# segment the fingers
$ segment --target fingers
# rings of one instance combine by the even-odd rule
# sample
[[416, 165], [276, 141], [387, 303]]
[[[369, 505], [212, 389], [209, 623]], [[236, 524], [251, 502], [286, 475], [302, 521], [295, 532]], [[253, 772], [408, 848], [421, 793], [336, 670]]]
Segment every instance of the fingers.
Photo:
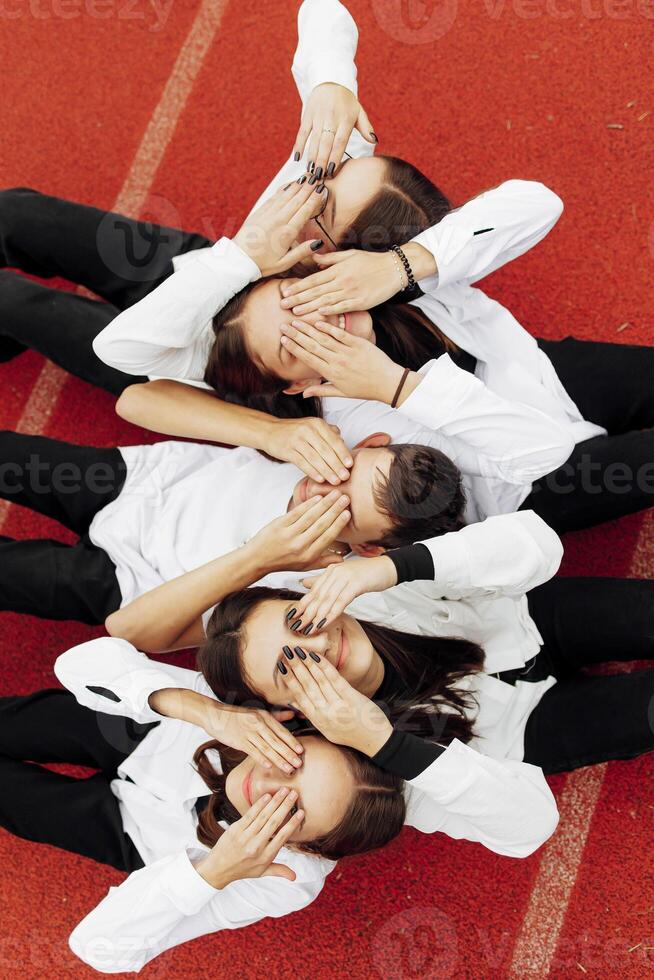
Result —
[[[345, 510], [336, 516], [312, 542], [311, 550], [313, 554], [322, 555], [327, 552], [330, 547], [339, 537], [345, 529], [351, 518], [351, 511]], [[316, 533], [320, 522], [316, 522], [316, 524], [312, 530], [312, 534]]]
[[255, 734], [250, 738], [250, 749], [248, 754], [261, 763], [267, 762], [273, 765], [288, 775], [292, 775], [295, 770], [301, 766], [301, 759], [282, 740], [277, 738], [273, 733], [268, 731]]
[[322, 534], [323, 529], [330, 526], [343, 509], [349, 505], [350, 498], [336, 490], [331, 490], [325, 497], [319, 497], [317, 503], [304, 512], [301, 516], [293, 525], [293, 531], [306, 536], [310, 534], [312, 538]]
[[309, 196], [298, 206], [293, 215], [289, 218], [287, 223], [289, 232], [293, 238], [297, 238], [301, 230], [314, 215], [318, 213], [322, 202], [321, 195], [326, 194], [324, 184], [318, 183], [312, 186], [308, 182], [304, 185], [297, 185], [302, 189], [309, 188]]
[[[291, 881], [296, 880], [296, 874], [288, 866], [275, 863], [271, 863], [261, 876], [272, 876], [281, 877]], [[293, 828], [287, 837], [281, 840], [280, 846], [277, 849], [277, 853], [286, 842], [295, 828]], [[300, 811], [295, 815], [302, 814], [298, 824], [302, 822], [304, 815], [303, 811]], [[286, 829], [287, 824], [282, 830]], [[282, 831], [278, 832], [281, 836]]]
[[338, 326], [334, 326], [324, 321], [318, 321], [321, 325], [309, 323], [300, 319], [293, 319], [290, 324], [284, 324], [284, 334], [303, 343], [298, 334], [302, 335], [306, 340], [308, 349], [320, 356], [323, 350], [335, 353], [343, 352], [343, 348], [352, 346], [348, 341], [348, 335], [346, 331]]
[[[302, 809], [298, 809], [277, 832], [274, 837], [270, 840], [266, 850], [266, 854], [275, 857], [283, 847], [299, 829], [305, 817], [305, 813]], [[289, 880], [295, 880], [295, 874], [283, 865], [271, 864], [265, 874], [270, 874], [274, 873], [278, 876], [289, 878]], [[271, 871], [273, 868], [278, 869], [283, 869], [290, 872], [290, 876], [284, 873]]]
[[305, 698], [313, 707], [324, 707], [326, 700], [325, 692], [322, 688], [317, 679], [309, 669], [308, 664], [312, 662], [311, 658], [305, 654], [305, 660], [302, 659], [294, 653], [291, 659], [284, 657], [285, 666], [289, 672], [286, 678], [287, 684], [290, 688], [289, 680], [292, 675], [301, 689]]
[[337, 171], [342, 161], [352, 130], [351, 126], [340, 125], [338, 129], [331, 148], [325, 174], [327, 179], [331, 178]]
[[302, 157], [311, 131], [311, 127], [305, 119], [302, 119], [295, 141], [292, 153], [295, 161], [298, 162]]
[[317, 372], [320, 376], [324, 376], [329, 366], [327, 361], [322, 357], [308, 350], [294, 339], [283, 334], [280, 339], [280, 343], [294, 356], [301, 360], [306, 365]]
[[351, 312], [355, 312], [360, 309], [361, 303], [354, 300], [349, 300], [345, 299], [328, 303], [328, 304], [319, 306], [317, 312], [323, 316], [333, 316]]
[[249, 837], [258, 836], [262, 838], [262, 844], [267, 844], [270, 839], [289, 815], [297, 799], [297, 793], [287, 787], [281, 787], [271, 799], [268, 793], [268, 802], [255, 814], [248, 827]]
[[300, 459], [300, 467], [305, 472], [309, 472], [319, 482], [326, 481], [335, 485], [349, 478], [349, 472], [340, 461], [329, 445], [323, 442], [314, 448], [310, 443], [306, 443], [296, 449]]
[[289, 250], [286, 254], [281, 262], [275, 267], [275, 272], [283, 272], [287, 271], [297, 264], [315, 255], [314, 247], [321, 247], [324, 243], [323, 239], [316, 238], [307, 240]]
[[337, 131], [337, 127], [334, 123], [326, 122], [323, 126], [320, 136], [315, 162], [315, 168], [314, 173], [318, 179], [322, 178], [326, 172]]
[[309, 387], [303, 391], [302, 396], [305, 399], [312, 397], [317, 397], [321, 398], [330, 397], [351, 397], [344, 394], [337, 386], [330, 383], [325, 383], [318, 385]]
[[373, 127], [367, 114], [363, 108], [361, 108], [357, 120], [355, 127], [367, 142], [375, 144], [378, 143], [378, 139], [376, 135]]
[[293, 284], [283, 284], [281, 288], [283, 294], [287, 299], [282, 300], [281, 305], [284, 308], [291, 308], [296, 302], [300, 302], [303, 300], [296, 300], [292, 297], [304, 296], [305, 292], [309, 291], [323, 284], [333, 278], [333, 273], [330, 269], [326, 269], [299, 280]]

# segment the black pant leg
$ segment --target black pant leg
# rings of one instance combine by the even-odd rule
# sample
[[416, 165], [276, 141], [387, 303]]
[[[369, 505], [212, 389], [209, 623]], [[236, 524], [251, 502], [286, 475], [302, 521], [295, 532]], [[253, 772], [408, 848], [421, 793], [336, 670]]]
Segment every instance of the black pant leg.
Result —
[[547, 691], [528, 719], [525, 734], [524, 761], [541, 767], [545, 773], [555, 773], [618, 759], [629, 759], [654, 750], [654, 668], [637, 672], [605, 676], [579, 676], [559, 681]]
[[42, 278], [59, 277], [83, 285], [121, 310], [137, 302], [172, 272], [172, 259], [175, 255], [212, 244], [205, 236], [144, 221], [136, 221], [122, 215], [50, 196], [25, 188], [12, 188], [0, 192], [0, 267], [13, 267]]
[[117, 308], [111, 304], [82, 297], [73, 292], [54, 289], [37, 283], [15, 272], [0, 271], [0, 361], [7, 361], [28, 349], [37, 351], [70, 373], [115, 395], [120, 395], [127, 386], [148, 379], [128, 375], [105, 364], [97, 357], [92, 346], [95, 338], [118, 313]]
[[555, 676], [560, 678], [570, 676], [584, 666], [615, 661], [654, 660], [654, 580], [581, 577], [557, 577], [528, 593], [529, 611], [543, 638], [543, 652], [547, 657]]
[[559, 533], [587, 528], [654, 506], [654, 427], [617, 435], [599, 436], [576, 445], [568, 461], [552, 473], [535, 482], [531, 492], [519, 509], [532, 509]]
[[26, 696], [0, 697], [0, 755], [20, 761], [27, 760], [39, 763], [58, 763], [83, 766], [100, 770], [112, 777], [126, 757], [131, 754], [145, 736], [159, 722], [140, 724], [127, 717], [96, 712], [79, 704], [71, 692], [59, 689], [45, 689]]
[[561, 341], [538, 340], [538, 344], [550, 358], [562, 383], [585, 418], [605, 427], [610, 434], [624, 433], [631, 430], [654, 427], [654, 346], [641, 346], [582, 341], [569, 337]]
[[29, 508], [59, 522], [79, 535], [86, 533], [96, 513], [119, 495], [126, 479], [126, 465], [119, 450], [74, 445], [65, 441], [2, 430], [0, 434], [0, 496], [9, 501]]
[[[69, 691], [47, 690], [25, 697], [0, 698], [0, 825], [20, 838], [60, 847], [128, 872], [143, 867], [143, 862], [132, 841], [124, 832], [118, 802], [110, 787], [118, 766], [134, 749], [153, 725], [137, 725], [129, 719], [99, 714], [79, 705]], [[100, 768], [102, 772], [83, 780], [45, 770], [34, 762], [57, 762]]]
[[0, 826], [20, 838], [61, 848], [127, 872], [142, 868], [144, 863], [134, 844], [123, 829], [118, 801], [111, 791], [110, 779], [101, 772], [85, 779], [79, 779], [53, 772], [33, 763], [14, 760], [0, 755]]
[[60, 621], [73, 620], [92, 625], [102, 625], [109, 614], [120, 608], [122, 596], [116, 575], [115, 567], [106, 553], [95, 545], [86, 537], [73, 546], [47, 539], [35, 540], [16, 540], [0, 535], [0, 611], [7, 611]]

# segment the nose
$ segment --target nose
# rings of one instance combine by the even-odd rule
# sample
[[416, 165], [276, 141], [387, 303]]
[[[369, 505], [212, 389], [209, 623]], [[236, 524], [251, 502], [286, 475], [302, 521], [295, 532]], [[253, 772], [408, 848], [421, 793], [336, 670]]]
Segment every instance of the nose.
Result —
[[348, 494], [349, 479], [341, 482], [337, 487], [327, 482], [323, 483], [318, 483], [309, 477], [307, 480], [307, 497], [319, 495], [320, 496], [327, 496], [336, 489], [343, 493]]
[[266, 770], [257, 766], [257, 771], [251, 782], [252, 790], [251, 794], [253, 803], [260, 799], [264, 794], [269, 793], [272, 797], [281, 787], [293, 788], [294, 784], [295, 770], [293, 774], [287, 776], [276, 769]]

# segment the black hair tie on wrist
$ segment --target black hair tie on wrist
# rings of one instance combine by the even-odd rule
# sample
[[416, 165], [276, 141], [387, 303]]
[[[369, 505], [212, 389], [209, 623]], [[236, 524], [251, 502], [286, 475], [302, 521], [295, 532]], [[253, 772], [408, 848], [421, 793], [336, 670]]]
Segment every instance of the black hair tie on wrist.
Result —
[[404, 290], [413, 290], [416, 286], [416, 282], [409, 262], [405, 254], [399, 245], [392, 245], [390, 249], [397, 254], [402, 263], [407, 276], [407, 284], [404, 288]]

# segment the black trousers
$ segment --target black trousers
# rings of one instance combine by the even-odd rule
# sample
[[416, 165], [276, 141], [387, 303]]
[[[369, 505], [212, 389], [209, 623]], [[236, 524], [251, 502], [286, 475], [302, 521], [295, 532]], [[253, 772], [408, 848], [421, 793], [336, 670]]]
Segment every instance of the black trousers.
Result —
[[584, 667], [616, 661], [654, 660], [654, 581], [601, 578], [557, 578], [532, 591], [528, 599], [530, 612], [544, 640], [544, 645], [531, 667], [519, 677], [526, 682], [554, 676], [559, 680], [543, 697], [529, 718], [525, 734], [525, 761], [539, 766], [549, 774], [616, 759], [629, 759], [654, 749], [654, 668], [610, 675], [593, 675], [581, 672]]
[[[156, 723], [141, 725], [123, 717], [97, 713], [79, 705], [70, 692], [57, 690], [44, 690], [28, 696], [0, 698], [0, 826], [17, 836], [31, 841], [53, 845], [129, 872], [142, 868], [144, 863], [133, 842], [124, 831], [117, 800], [110, 787], [119, 766]], [[99, 771], [88, 778], [76, 778], [43, 768], [43, 764], [58, 763], [85, 766]]]
[[14, 272], [0, 271], [0, 362], [9, 360], [28, 348], [38, 351], [74, 375], [118, 395], [130, 384], [145, 380], [110, 368], [97, 358], [92, 349], [93, 339], [119, 312], [137, 302], [173, 271], [172, 259], [175, 255], [211, 244], [204, 236], [146, 222], [137, 222], [124, 216], [45, 195], [31, 189], [20, 188], [0, 191], [0, 269], [13, 268], [44, 279], [57, 277], [85, 287], [104, 299], [104, 303], [61, 290], [44, 287]]
[[608, 435], [594, 438], [578, 444], [567, 462], [554, 472], [537, 481], [521, 509], [532, 509], [560, 533], [588, 527], [654, 506], [654, 348], [579, 341], [568, 337], [562, 341], [539, 341], [540, 346], [550, 358], [562, 383], [585, 417], [607, 429]]
[[118, 496], [126, 479], [126, 466], [119, 450], [78, 446], [50, 438], [0, 431], [0, 497], [54, 519], [81, 537], [76, 545], [67, 545], [52, 539], [20, 540], [0, 535], [0, 609], [58, 620], [76, 620], [93, 625], [102, 624], [109, 614], [119, 608], [122, 598], [113, 564], [106, 553], [89, 540], [88, 531], [95, 514]]

